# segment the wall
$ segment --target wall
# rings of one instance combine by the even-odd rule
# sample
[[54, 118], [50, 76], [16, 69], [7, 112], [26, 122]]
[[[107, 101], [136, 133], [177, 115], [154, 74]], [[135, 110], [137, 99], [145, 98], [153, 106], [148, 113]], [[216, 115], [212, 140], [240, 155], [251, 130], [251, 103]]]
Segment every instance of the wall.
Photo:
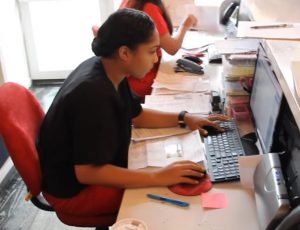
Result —
[[[4, 78], [2, 69], [1, 60], [0, 58], [0, 85], [3, 83], [4, 83]], [[1, 58], [1, 49], [0, 51], [0, 56]]]
[[286, 1], [278, 0], [242, 0], [242, 11], [248, 12], [250, 19], [258, 21], [263, 21], [286, 22], [300, 22], [300, 16], [299, 12], [300, 6], [300, 0], [284, 0]]
[[[16, 0], [0, 0], [0, 84], [9, 81], [16, 82], [26, 87], [30, 87], [31, 82], [27, 65], [25, 50], [18, 9]], [[0, 139], [0, 184], [2, 181], [9, 172], [13, 165], [11, 160], [8, 156], [7, 152], [4, 147], [1, 136]]]
[[0, 81], [9, 81], [16, 82], [26, 87], [29, 87], [31, 83], [26, 58], [25, 48], [23, 40], [23, 36], [21, 27], [19, 14], [17, 4], [17, 0], [1, 0], [0, 3], [0, 63], [2, 68], [0, 75]]

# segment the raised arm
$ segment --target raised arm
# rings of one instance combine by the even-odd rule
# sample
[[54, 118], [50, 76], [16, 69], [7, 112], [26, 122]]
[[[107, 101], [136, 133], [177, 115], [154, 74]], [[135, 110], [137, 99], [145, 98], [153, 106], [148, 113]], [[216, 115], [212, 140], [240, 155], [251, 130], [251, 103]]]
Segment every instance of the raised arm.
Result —
[[175, 35], [171, 36], [170, 33], [166, 33], [161, 36], [160, 37], [160, 46], [169, 54], [173, 55], [181, 48], [184, 37], [186, 33], [189, 29], [197, 24], [197, 20], [194, 15], [188, 15], [178, 29], [178, 30]]

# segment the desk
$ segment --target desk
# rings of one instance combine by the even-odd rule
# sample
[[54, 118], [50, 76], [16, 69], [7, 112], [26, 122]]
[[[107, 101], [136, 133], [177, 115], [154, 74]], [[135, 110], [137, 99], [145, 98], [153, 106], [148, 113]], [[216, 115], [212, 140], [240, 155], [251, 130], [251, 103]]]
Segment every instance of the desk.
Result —
[[[209, 79], [210, 83], [211, 90], [213, 90], [219, 92], [223, 92], [223, 96], [225, 97], [224, 88], [222, 84], [223, 80], [222, 74], [223, 70], [223, 68], [222, 64], [209, 64], [207, 58], [202, 58], [203, 60], [204, 74], [200, 76], [199, 77], [203, 79]], [[168, 55], [167, 53], [163, 52], [162, 61], [158, 71], [157, 78], [159, 78], [160, 74], [175, 74], [173, 68], [176, 64], [176, 60], [181, 57], [182, 53], [182, 49], [174, 56]], [[242, 136], [250, 132], [254, 132], [254, 129], [252, 121], [248, 120], [246, 121], [237, 121], [238, 126], [240, 135]], [[176, 75], [182, 75], [183, 77], [186, 75], [194, 75], [190, 73], [176, 73]], [[216, 39], [220, 40], [220, 35]], [[155, 89], [153, 93], [155, 94]]]
[[[215, 184], [210, 192], [222, 192], [226, 194], [228, 201], [228, 207], [223, 209], [203, 209], [201, 205], [201, 196], [182, 196], [175, 194], [165, 187], [146, 188], [136, 189], [126, 189], [123, 198], [117, 219], [118, 220], [126, 218], [137, 218], [145, 221], [148, 225], [150, 230], [195, 230], [199, 229], [212, 230], [233, 230], [237, 229], [250, 230], [254, 230], [259, 229], [257, 218], [254, 191], [244, 189], [239, 182], [234, 182], [230, 183], [223, 183]], [[200, 78], [209, 78], [211, 82], [211, 89], [219, 91], [222, 87], [222, 65], [218, 64], [208, 64], [206, 59], [204, 63], [205, 74]], [[156, 194], [186, 201], [191, 205], [187, 208], [183, 208], [160, 202], [151, 200], [145, 196], [148, 193]], [[180, 56], [180, 52], [175, 56], [171, 56], [164, 53], [162, 62], [159, 69], [158, 76], [162, 73], [174, 73], [173, 69], [176, 59]], [[176, 73], [181, 75], [192, 74], [186, 73]]]
[[291, 67], [291, 62], [296, 60], [300, 60], [300, 41], [285, 41], [279, 40], [281, 41], [271, 40], [265, 40], [263, 44], [267, 54], [268, 58], [271, 60], [273, 68], [280, 84], [287, 101], [295, 119], [299, 129], [300, 129], [300, 102], [296, 95]]
[[298, 10], [300, 6], [300, 0], [288, 0], [284, 1], [278, 0], [242, 0], [241, 3], [241, 12], [249, 15], [250, 20], [257, 21], [262, 21], [285, 22], [300, 22], [300, 15]]
[[[232, 183], [225, 183], [215, 184], [210, 192], [223, 192], [227, 195], [228, 201], [228, 207], [224, 209], [203, 209], [201, 205], [201, 196], [182, 196], [175, 194], [166, 188], [154, 188], [126, 189], [118, 216], [118, 220], [125, 218], [137, 218], [145, 221], [148, 225], [150, 230], [195, 230], [199, 229], [210, 230], [253, 230], [260, 229], [257, 222], [255, 200], [254, 195], [252, 190], [246, 190], [241, 187], [240, 183], [236, 182]], [[145, 196], [148, 193], [152, 193], [186, 201], [191, 205], [187, 208], [183, 208], [151, 200]]]

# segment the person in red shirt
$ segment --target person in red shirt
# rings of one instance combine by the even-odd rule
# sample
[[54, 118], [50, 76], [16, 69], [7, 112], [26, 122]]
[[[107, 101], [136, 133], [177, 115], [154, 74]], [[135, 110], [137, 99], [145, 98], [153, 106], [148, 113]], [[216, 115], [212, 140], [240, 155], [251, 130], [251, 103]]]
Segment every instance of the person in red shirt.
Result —
[[[192, 27], [196, 25], [197, 19], [192, 15], [188, 15], [182, 23], [175, 35], [173, 35], [173, 28], [172, 23], [168, 14], [161, 0], [123, 0], [120, 5], [120, 9], [125, 8], [132, 8], [143, 11], [149, 15], [152, 19], [158, 31], [160, 39], [160, 47], [165, 50], [169, 54], [174, 55], [180, 49], [185, 35], [188, 30]], [[128, 76], [128, 80], [131, 90], [140, 96], [143, 101], [145, 95], [151, 94], [151, 87], [156, 76], [160, 62], [161, 56], [161, 49], [157, 48], [157, 53], [159, 60], [154, 66], [143, 78], [139, 79]], [[98, 27], [93, 26], [92, 30], [93, 30], [95, 36], [97, 35]]]

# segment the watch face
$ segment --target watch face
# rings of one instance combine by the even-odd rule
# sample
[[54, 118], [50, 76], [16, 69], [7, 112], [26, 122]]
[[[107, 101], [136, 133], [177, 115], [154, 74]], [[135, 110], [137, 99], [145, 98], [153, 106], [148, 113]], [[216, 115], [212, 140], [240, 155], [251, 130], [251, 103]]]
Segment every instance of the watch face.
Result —
[[181, 111], [178, 116], [178, 123], [181, 128], [185, 128], [186, 126], [186, 125], [184, 121], [184, 117], [186, 113], [189, 113], [186, 111]]

